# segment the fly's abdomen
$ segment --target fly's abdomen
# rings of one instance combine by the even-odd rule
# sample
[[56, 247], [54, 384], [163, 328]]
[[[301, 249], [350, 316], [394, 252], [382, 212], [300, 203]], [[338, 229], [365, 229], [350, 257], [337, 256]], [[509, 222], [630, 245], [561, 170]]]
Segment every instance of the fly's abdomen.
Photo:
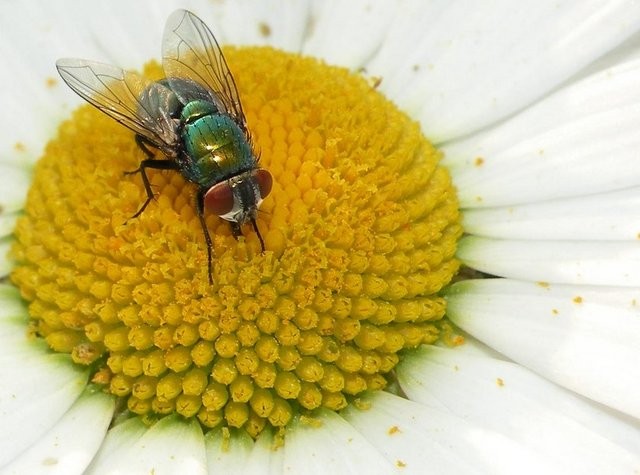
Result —
[[185, 152], [189, 162], [183, 172], [188, 180], [203, 186], [209, 186], [242, 172], [256, 167], [256, 162], [248, 142], [243, 132], [229, 116], [217, 113], [210, 113], [216, 106], [202, 101], [195, 101], [186, 105], [182, 113], [183, 125], [182, 136]]

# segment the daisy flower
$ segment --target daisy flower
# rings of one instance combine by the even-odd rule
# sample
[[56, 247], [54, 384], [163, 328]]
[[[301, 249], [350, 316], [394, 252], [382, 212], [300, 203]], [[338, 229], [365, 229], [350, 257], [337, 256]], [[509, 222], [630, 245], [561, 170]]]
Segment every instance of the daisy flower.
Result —
[[[633, 1], [439, 2], [328, 1], [194, 2], [2, 2], [1, 21], [0, 245], [0, 466], [3, 473], [516, 473], [637, 473], [640, 469], [640, 223], [640, 132], [640, 10]], [[237, 241], [225, 221], [206, 215], [214, 250], [213, 285], [207, 280], [207, 254], [190, 188], [178, 172], [148, 172], [157, 197], [137, 219], [130, 219], [147, 197], [139, 175], [122, 175], [146, 158], [127, 129], [79, 100], [56, 75], [55, 62], [60, 56], [86, 58], [141, 72], [155, 81], [163, 76], [158, 62], [163, 24], [177, 7], [194, 11], [214, 31], [236, 80], [255, 151], [275, 182], [256, 219], [266, 250], [250, 225]]]

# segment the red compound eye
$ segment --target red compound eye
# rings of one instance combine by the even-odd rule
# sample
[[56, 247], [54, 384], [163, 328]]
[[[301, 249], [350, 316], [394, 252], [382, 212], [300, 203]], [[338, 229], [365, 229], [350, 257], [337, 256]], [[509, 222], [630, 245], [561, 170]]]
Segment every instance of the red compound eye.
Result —
[[262, 199], [269, 195], [272, 189], [273, 182], [272, 175], [267, 170], [263, 169], [256, 169], [254, 176], [257, 182], [260, 193]]
[[217, 184], [210, 188], [205, 195], [204, 200], [205, 208], [218, 216], [224, 215], [230, 212], [234, 206], [234, 199], [232, 190], [227, 181], [222, 182]]
[[[233, 189], [229, 181], [226, 180], [211, 187], [204, 196], [204, 203], [207, 210], [219, 216], [223, 216], [233, 211], [235, 204]], [[254, 197], [257, 202], [251, 203], [245, 203], [246, 206], [254, 207], [271, 192], [273, 181], [271, 174], [266, 170], [262, 169], [258, 169], [249, 174], [245, 174], [244, 183], [240, 181], [233, 186], [248, 186], [253, 187], [257, 186], [260, 195]], [[254, 180], [252, 185], [249, 180]]]

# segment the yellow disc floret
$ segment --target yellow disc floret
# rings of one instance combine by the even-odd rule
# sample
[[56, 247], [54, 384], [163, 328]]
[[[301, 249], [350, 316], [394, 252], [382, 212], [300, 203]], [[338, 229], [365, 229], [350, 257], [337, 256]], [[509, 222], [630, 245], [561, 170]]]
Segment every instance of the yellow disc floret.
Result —
[[[194, 206], [194, 188], [175, 172], [148, 171], [157, 197], [138, 219], [130, 219], [146, 197], [140, 176], [122, 174], [137, 168], [144, 157], [129, 130], [88, 106], [79, 108], [61, 128], [36, 167], [24, 214], [17, 224], [12, 279], [30, 305], [31, 331], [43, 337], [54, 351], [68, 353], [76, 363], [93, 367], [93, 381], [124, 400], [129, 411], [152, 418], [172, 413], [197, 418], [204, 427], [243, 427], [254, 437], [267, 426], [284, 427], [295, 413], [323, 407], [338, 411], [362, 391], [384, 388], [402, 350], [437, 340], [446, 303], [438, 294], [459, 268], [454, 254], [461, 231], [456, 198], [448, 173], [438, 165], [439, 153], [422, 135], [419, 127], [357, 74], [310, 59], [265, 48], [226, 49], [225, 54], [237, 81], [260, 166], [269, 170], [274, 178], [273, 191], [264, 202], [257, 220], [267, 249], [264, 253], [252, 228], [236, 241], [227, 222], [209, 215], [206, 222], [214, 241], [213, 286], [208, 281], [206, 247]], [[157, 80], [160, 68], [151, 64], [144, 73]]]

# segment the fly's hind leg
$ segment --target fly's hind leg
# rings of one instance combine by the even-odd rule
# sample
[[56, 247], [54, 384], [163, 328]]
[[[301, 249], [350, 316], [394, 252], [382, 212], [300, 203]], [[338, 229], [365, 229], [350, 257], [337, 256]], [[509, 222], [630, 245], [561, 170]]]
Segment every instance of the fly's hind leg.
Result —
[[124, 172], [125, 175], [130, 175], [140, 173], [142, 177], [143, 182], [147, 196], [147, 198], [140, 208], [130, 219], [134, 219], [141, 215], [148, 205], [155, 197], [150, 182], [146, 173], [146, 169], [149, 168], [163, 170], [179, 170], [178, 164], [174, 161], [162, 159], [155, 159], [152, 151], [146, 146], [154, 145], [142, 136], [136, 134], [136, 142], [138, 145], [148, 158], [142, 161], [139, 167], [135, 170]]

